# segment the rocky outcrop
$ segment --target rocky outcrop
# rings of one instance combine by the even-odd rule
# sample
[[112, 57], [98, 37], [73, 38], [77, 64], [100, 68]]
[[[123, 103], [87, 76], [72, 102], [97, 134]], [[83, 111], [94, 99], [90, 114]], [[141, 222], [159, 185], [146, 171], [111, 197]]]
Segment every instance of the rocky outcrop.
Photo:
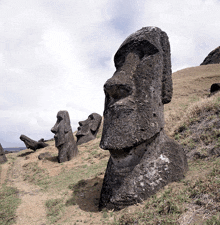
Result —
[[216, 64], [219, 64], [220, 62], [220, 46], [218, 47], [209, 53], [208, 55], [200, 65]]
[[105, 97], [104, 124], [100, 147], [110, 151], [110, 157], [105, 174], [99, 205], [100, 211], [104, 208], [118, 210], [126, 206], [134, 204], [142, 201], [170, 182], [182, 179], [188, 167], [185, 153], [182, 147], [173, 140], [167, 137], [164, 131], [164, 104], [170, 103], [172, 96], [172, 85], [170, 51], [170, 47], [167, 34], [160, 29], [155, 27], [145, 27], [131, 35], [124, 41], [116, 53], [114, 59], [116, 71], [112, 77], [104, 85]]

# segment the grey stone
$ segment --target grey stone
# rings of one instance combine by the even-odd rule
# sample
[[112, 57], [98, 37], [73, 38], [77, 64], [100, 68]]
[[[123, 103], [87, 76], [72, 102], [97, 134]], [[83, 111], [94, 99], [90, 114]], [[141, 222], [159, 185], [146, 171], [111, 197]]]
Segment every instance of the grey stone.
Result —
[[31, 149], [35, 151], [38, 149], [40, 149], [48, 146], [49, 145], [41, 141], [37, 141], [39, 142], [33, 140], [30, 138], [24, 135], [21, 135], [20, 138], [21, 141], [23, 141], [26, 147], [26, 148]]
[[46, 153], [42, 153], [38, 155], [38, 159], [41, 160], [45, 159], [52, 158], [52, 155], [48, 152], [44, 152]]
[[219, 64], [220, 62], [220, 46], [218, 47], [209, 53], [208, 55], [200, 65], [216, 64]]
[[99, 129], [102, 119], [101, 115], [100, 115], [96, 113], [93, 113], [88, 116], [88, 117], [89, 118], [84, 121], [80, 121], [79, 124], [78, 130], [76, 134], [77, 140], [77, 145], [79, 145], [85, 143], [86, 143], [91, 140], [95, 139]]
[[54, 136], [55, 140], [55, 144], [58, 149], [58, 162], [60, 163], [71, 160], [74, 157], [78, 154], [78, 149], [75, 141], [73, 135], [72, 129], [70, 123], [69, 113], [66, 111], [59, 111], [57, 114], [57, 121], [54, 126], [51, 130], [55, 135]]
[[1, 164], [7, 161], [7, 159], [5, 155], [4, 148], [3, 150], [1, 143], [0, 146], [0, 164]]
[[172, 85], [170, 51], [170, 47], [167, 34], [157, 27], [145, 27], [129, 36], [122, 44], [116, 53], [114, 59], [116, 71], [112, 77], [104, 85], [105, 98], [104, 121], [103, 130], [100, 147], [110, 151], [110, 156], [105, 175], [99, 203], [99, 210], [105, 208], [118, 210], [126, 206], [134, 204], [142, 201], [157, 191], [168, 183], [183, 178], [188, 167], [185, 153], [182, 147], [173, 140], [167, 137], [164, 131], [164, 104], [170, 103], [172, 96]]

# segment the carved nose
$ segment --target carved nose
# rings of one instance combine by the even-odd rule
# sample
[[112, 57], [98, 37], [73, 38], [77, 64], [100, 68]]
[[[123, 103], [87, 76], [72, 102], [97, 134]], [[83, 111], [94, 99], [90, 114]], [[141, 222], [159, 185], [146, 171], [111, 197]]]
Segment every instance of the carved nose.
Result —
[[56, 129], [53, 127], [52, 129], [51, 127], [51, 132], [54, 133], [56, 133]]
[[77, 123], [81, 126], [84, 126], [85, 125], [85, 121], [80, 121]]
[[126, 97], [130, 95], [132, 91], [132, 89], [130, 85], [119, 83], [112, 83], [107, 81], [104, 86], [104, 91], [107, 97], [109, 96], [116, 100], [118, 100]]

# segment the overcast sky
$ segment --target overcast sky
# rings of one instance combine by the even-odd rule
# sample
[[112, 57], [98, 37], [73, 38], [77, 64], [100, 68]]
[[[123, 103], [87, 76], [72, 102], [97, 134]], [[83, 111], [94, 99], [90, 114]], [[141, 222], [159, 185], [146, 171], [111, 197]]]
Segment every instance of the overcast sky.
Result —
[[146, 26], [157, 26], [168, 34], [171, 46], [172, 64], [173, 71], [189, 67], [198, 66], [207, 55], [211, 51], [220, 45], [220, 0], [214, 0], [93, 0], [0, 0], [0, 110], [0, 143], [5, 147], [25, 146], [19, 138], [22, 133], [35, 140], [52, 138], [53, 134], [49, 131], [56, 122], [56, 115], [59, 110], [65, 110], [69, 111], [73, 132], [78, 128], [78, 121], [86, 119], [93, 111], [102, 115], [104, 107], [103, 85], [107, 79], [111, 77], [115, 70], [113, 62], [113, 57], [118, 48], [128, 35]]

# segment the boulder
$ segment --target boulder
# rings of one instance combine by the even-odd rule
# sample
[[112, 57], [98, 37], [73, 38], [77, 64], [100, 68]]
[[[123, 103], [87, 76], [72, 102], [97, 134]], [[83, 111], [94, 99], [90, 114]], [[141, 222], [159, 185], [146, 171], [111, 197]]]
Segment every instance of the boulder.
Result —
[[39, 154], [38, 159], [41, 160], [49, 158], [53, 157], [52, 156], [49, 152], [47, 152]]

